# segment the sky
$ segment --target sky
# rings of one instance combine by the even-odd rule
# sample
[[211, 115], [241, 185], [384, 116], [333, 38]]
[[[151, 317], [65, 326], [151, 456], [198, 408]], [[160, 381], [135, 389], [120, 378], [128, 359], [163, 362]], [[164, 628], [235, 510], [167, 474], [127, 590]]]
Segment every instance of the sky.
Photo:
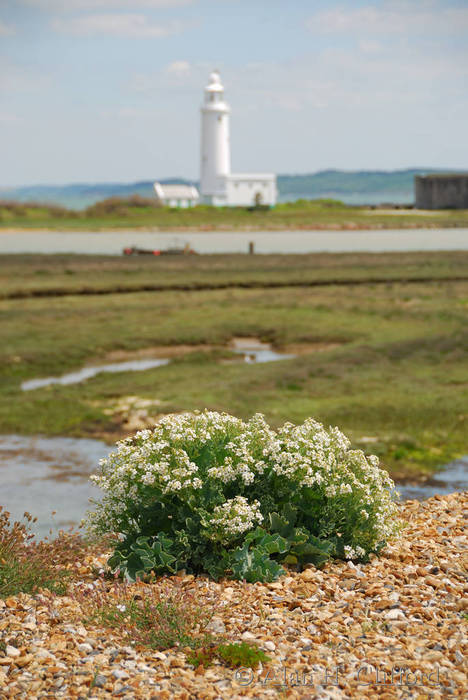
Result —
[[129, 182], [170, 177], [198, 178], [200, 139], [200, 107], [209, 72], [219, 69], [231, 109], [232, 171], [237, 172], [307, 173], [329, 168], [383, 170], [413, 167], [468, 169], [468, 0], [208, 0], [0, 0], [0, 186], [89, 182]]

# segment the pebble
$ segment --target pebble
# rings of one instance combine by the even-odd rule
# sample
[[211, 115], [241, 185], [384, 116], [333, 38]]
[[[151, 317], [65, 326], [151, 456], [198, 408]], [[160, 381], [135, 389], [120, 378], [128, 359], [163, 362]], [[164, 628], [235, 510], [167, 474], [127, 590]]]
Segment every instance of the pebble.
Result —
[[[444, 698], [464, 698], [468, 682], [463, 653], [468, 644], [465, 617], [468, 590], [463, 570], [463, 558], [466, 552], [464, 513], [468, 514], [468, 493], [431, 498], [426, 502], [409, 501], [398, 507], [406, 524], [402, 537], [365, 564], [349, 562], [328, 562], [321, 571], [310, 566], [299, 574], [292, 570], [272, 584], [249, 584], [228, 580], [216, 583], [204, 577], [183, 576], [158, 579], [154, 585], [179, 583], [211, 610], [211, 601], [217, 601], [212, 633], [232, 642], [256, 642], [272, 659], [254, 672], [261, 677], [285, 667], [290, 674], [314, 673], [314, 686], [307, 689], [284, 687], [284, 696], [289, 698], [373, 700], [377, 697], [387, 700], [409, 696], [404, 689], [356, 685], [356, 672], [365, 663], [387, 670], [394, 665], [428, 674], [438, 669], [444, 688], [418, 688], [419, 697]], [[277, 698], [277, 688], [252, 683], [242, 687], [236, 680], [235, 672], [221, 664], [195, 669], [186, 662], [185, 649], [151, 650], [130, 642], [126, 628], [108, 630], [101, 625], [81, 622], [88, 617], [71, 592], [68, 596], [58, 597], [43, 591], [33, 596], [21, 594], [0, 602], [0, 697], [33, 700], [52, 697], [71, 699], [118, 697], [127, 700], [187, 700], [191, 698]], [[78, 563], [80, 582], [91, 590], [100, 584], [95, 578], [96, 557], [94, 553]], [[149, 587], [141, 584], [128, 584], [128, 592], [141, 601]], [[339, 687], [323, 683], [324, 676], [340, 665]], [[102, 566], [108, 554], [98, 556]]]
[[246, 631], [241, 634], [243, 640], [255, 640], [256, 638], [256, 636], [250, 632], [248, 631]]
[[116, 669], [112, 671], [112, 673], [113, 677], [118, 680], [125, 680], [129, 678], [129, 674], [125, 671], [120, 669]]
[[107, 681], [107, 677], [101, 674], [97, 674], [94, 679], [93, 682], [93, 686], [97, 687], [98, 688], [102, 688], [106, 685]]
[[223, 634], [226, 632], [226, 628], [224, 622], [219, 618], [213, 618], [207, 626], [207, 630], [213, 633], [218, 634]]
[[315, 579], [316, 573], [314, 569], [307, 568], [300, 575], [301, 579], [305, 581], [311, 581]]
[[405, 615], [402, 611], [397, 608], [393, 608], [388, 611], [385, 615], [386, 619], [391, 620], [402, 620], [407, 619]]
[[15, 647], [10, 645], [6, 645], [6, 647], [5, 651], [7, 656], [14, 658], [18, 657], [21, 655], [21, 651]]
[[309, 638], [301, 637], [300, 639], [299, 637], [299, 642], [303, 647], [307, 648], [311, 648], [312, 644], [311, 640]]

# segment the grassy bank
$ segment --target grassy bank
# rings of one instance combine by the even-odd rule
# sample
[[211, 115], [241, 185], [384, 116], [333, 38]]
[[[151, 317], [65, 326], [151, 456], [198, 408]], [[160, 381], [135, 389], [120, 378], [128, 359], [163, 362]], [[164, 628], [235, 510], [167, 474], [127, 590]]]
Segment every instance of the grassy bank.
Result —
[[421, 211], [409, 209], [385, 209], [363, 206], [350, 206], [334, 200], [299, 200], [295, 202], [279, 204], [272, 209], [255, 208], [257, 209], [200, 206], [190, 209], [173, 209], [166, 207], [156, 207], [153, 200], [134, 197], [126, 200], [114, 198], [100, 202], [80, 212], [49, 205], [0, 203], [0, 229], [29, 230], [87, 230], [92, 231], [121, 229], [168, 230], [178, 231], [197, 230], [294, 230], [323, 229], [338, 230], [431, 227], [468, 227], [468, 210]]
[[451, 279], [468, 276], [468, 252], [449, 251], [420, 253], [326, 253], [295, 255], [221, 255], [149, 257], [70, 255], [0, 255], [0, 298], [23, 295], [90, 292], [135, 291], [154, 286], [170, 289], [182, 286], [189, 288], [219, 286], [267, 287], [271, 285], [294, 285], [351, 281], [360, 282], [394, 280], [402, 281]]
[[[177, 279], [281, 279], [292, 282], [305, 276], [333, 279], [342, 274], [362, 280], [377, 275], [426, 276], [429, 270], [436, 281], [302, 288], [177, 291], [0, 300], [2, 319], [0, 433], [101, 436], [111, 441], [131, 431], [128, 412], [119, 408], [130, 396], [149, 401], [148, 422], [163, 413], [207, 407], [247, 417], [260, 410], [274, 426], [287, 420], [300, 421], [310, 414], [327, 424], [337, 424], [361, 447], [379, 454], [395, 476], [426, 471], [468, 451], [466, 432], [468, 337], [466, 329], [468, 281], [450, 281], [467, 262], [467, 253], [430, 254], [271, 256], [208, 256], [197, 259], [147, 261], [69, 256], [5, 256], [0, 262], [2, 288], [12, 289], [70, 285], [70, 291], [86, 284], [113, 285], [118, 278], [136, 284], [155, 275], [166, 282]], [[102, 374], [82, 384], [21, 392], [20, 385], [23, 380], [61, 374], [86, 364], [134, 357], [143, 352], [163, 356], [176, 355], [170, 365], [142, 372]], [[248, 365], [228, 350], [229, 341], [236, 336], [256, 336], [298, 356], [293, 359], [266, 364]]]

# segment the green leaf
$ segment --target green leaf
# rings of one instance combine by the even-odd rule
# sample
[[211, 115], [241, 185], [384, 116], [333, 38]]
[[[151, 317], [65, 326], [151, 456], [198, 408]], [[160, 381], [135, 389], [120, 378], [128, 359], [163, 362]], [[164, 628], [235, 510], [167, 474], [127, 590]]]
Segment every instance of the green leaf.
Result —
[[273, 532], [278, 532], [281, 536], [286, 537], [290, 531], [291, 527], [289, 523], [286, 519], [275, 512], [269, 514], [270, 527], [269, 529]]
[[234, 578], [251, 582], [270, 582], [276, 579], [284, 570], [277, 562], [269, 558], [268, 554], [260, 548], [249, 549], [247, 544], [233, 552], [230, 564]]
[[297, 509], [293, 507], [290, 503], [287, 503], [283, 508], [283, 516], [290, 526], [294, 526], [296, 522], [297, 518]]
[[291, 546], [291, 554], [295, 555], [300, 563], [311, 563], [316, 566], [320, 566], [332, 556], [334, 548], [333, 542], [324, 541], [310, 535], [308, 541], [295, 544]]
[[205, 554], [203, 558], [203, 569], [215, 580], [217, 580], [224, 575], [229, 566], [227, 553], [224, 551], [220, 553]]

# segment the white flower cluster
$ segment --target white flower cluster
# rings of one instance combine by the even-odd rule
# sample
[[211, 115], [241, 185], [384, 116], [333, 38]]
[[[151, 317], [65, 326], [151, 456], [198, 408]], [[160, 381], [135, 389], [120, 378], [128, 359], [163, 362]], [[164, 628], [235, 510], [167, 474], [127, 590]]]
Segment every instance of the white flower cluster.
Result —
[[207, 473], [209, 477], [218, 479], [226, 484], [237, 479], [248, 485], [255, 480], [256, 475], [262, 474], [266, 466], [263, 456], [268, 444], [275, 438], [274, 432], [270, 429], [262, 415], [257, 414], [246, 424], [242, 424], [242, 431], [224, 445], [225, 458], [222, 462], [209, 468]]
[[212, 533], [210, 539], [217, 540], [226, 543], [251, 529], [256, 524], [263, 522], [263, 517], [260, 511], [260, 504], [258, 500], [254, 500], [251, 504], [244, 496], [237, 496], [227, 501], [221, 505], [214, 508], [213, 515], [206, 524], [209, 530]]
[[345, 544], [344, 548], [345, 556], [348, 560], [361, 558], [367, 553], [363, 548], [358, 545], [354, 548]]
[[270, 504], [277, 496], [275, 489], [294, 495], [310, 489], [315, 493], [315, 501], [333, 517], [334, 513], [352, 523], [347, 534], [347, 558], [360, 558], [378, 542], [386, 540], [395, 532], [396, 508], [390, 493], [394, 485], [386, 472], [379, 468], [378, 458], [350, 448], [350, 441], [336, 428], [327, 429], [312, 418], [297, 426], [287, 422], [279, 431], [273, 431], [259, 413], [246, 422], [227, 414], [207, 411], [166, 416], [159, 421], [153, 430], [144, 430], [117, 444], [117, 450], [101, 463], [100, 474], [91, 478], [104, 492], [104, 498], [87, 518], [90, 529], [124, 533], [133, 527], [138, 530], [136, 514], [146, 507], [153, 508], [164, 501], [166, 508], [200, 509], [205, 535], [225, 541], [253, 528], [268, 511], [261, 506], [266, 496]]

